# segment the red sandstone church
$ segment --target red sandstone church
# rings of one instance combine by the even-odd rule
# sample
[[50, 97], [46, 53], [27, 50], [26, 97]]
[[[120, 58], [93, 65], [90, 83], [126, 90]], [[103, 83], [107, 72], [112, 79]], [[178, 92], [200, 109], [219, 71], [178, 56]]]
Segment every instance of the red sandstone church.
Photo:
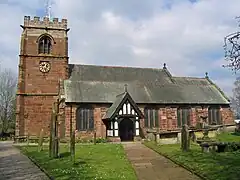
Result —
[[19, 72], [17, 96], [16, 129], [16, 136], [38, 136], [42, 128], [47, 135], [49, 132], [50, 122], [53, 102], [60, 96], [64, 101], [60, 106], [60, 110], [63, 114], [59, 119], [59, 130], [62, 138], [69, 137], [69, 132], [70, 120], [73, 120], [73, 127], [81, 137], [92, 138], [95, 130], [97, 137], [108, 138], [116, 140], [127, 141], [145, 137], [148, 130], [155, 130], [159, 132], [172, 131], [180, 130], [181, 126], [186, 123], [193, 128], [204, 119], [210, 124], [233, 124], [233, 115], [230, 109], [229, 100], [216, 84], [211, 81], [207, 75], [203, 78], [189, 77], [173, 77], [164, 64], [162, 69], [127, 67], [101, 66], [91, 65], [69, 64], [68, 49], [68, 34], [69, 30], [66, 18], [59, 21], [56, 17], [52, 21], [45, 17], [42, 21], [38, 16], [32, 19], [28, 16], [24, 16], [24, 25], [21, 25], [22, 29], [20, 52]]

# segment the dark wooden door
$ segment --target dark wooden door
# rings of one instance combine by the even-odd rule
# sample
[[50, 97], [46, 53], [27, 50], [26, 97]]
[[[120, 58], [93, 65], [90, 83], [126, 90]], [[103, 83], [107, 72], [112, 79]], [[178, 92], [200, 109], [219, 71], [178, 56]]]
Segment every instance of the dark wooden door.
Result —
[[119, 129], [119, 133], [121, 141], [133, 141], [134, 137], [134, 124], [132, 120], [128, 119], [123, 119], [120, 123]]

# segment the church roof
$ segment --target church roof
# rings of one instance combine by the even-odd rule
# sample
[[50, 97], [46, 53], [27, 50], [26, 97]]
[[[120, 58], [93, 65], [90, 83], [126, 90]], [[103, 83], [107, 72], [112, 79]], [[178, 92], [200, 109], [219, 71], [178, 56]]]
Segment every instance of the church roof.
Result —
[[124, 89], [124, 85], [128, 86], [128, 92], [136, 103], [145, 103], [149, 104], [153, 103], [166, 104], [175, 104], [179, 103], [190, 104], [229, 104], [229, 100], [217, 85], [216, 85], [208, 78], [178, 77], [173, 77], [166, 68], [162, 69], [146, 68], [124, 67], [99, 66], [91, 65], [79, 65], [69, 64], [70, 76], [69, 80], [64, 80], [65, 101], [68, 102], [102, 103], [113, 103], [115, 100], [117, 95], [122, 93]]

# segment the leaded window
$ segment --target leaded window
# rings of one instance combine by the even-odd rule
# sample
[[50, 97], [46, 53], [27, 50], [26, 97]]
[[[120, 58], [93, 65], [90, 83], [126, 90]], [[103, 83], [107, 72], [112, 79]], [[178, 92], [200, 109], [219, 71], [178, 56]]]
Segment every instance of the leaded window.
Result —
[[220, 111], [220, 107], [209, 107], [208, 110], [208, 124], [211, 125], [218, 125], [222, 124], [222, 120]]
[[159, 127], [159, 120], [158, 109], [154, 108], [145, 108], [144, 111], [144, 123], [145, 127], [151, 128], [155, 127]]
[[77, 109], [77, 113], [76, 116], [77, 114], [76, 123], [76, 128], [78, 131], [93, 130], [94, 128], [94, 109], [91, 107], [81, 107]]
[[178, 108], [177, 111], [177, 124], [180, 129], [184, 124], [187, 124], [189, 127], [191, 124], [191, 108], [187, 108], [188, 107], [184, 108]]
[[52, 44], [51, 40], [48, 36], [44, 36], [40, 38], [39, 42], [39, 46], [38, 48], [39, 54], [50, 54], [51, 52]]

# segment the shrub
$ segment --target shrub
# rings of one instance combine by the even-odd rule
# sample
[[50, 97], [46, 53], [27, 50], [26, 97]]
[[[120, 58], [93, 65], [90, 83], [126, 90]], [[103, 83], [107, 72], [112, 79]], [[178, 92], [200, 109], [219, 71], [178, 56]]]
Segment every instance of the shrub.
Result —
[[231, 151], [229, 152], [240, 150], [240, 143], [236, 143], [232, 142], [233, 143], [228, 143], [227, 146], [227, 151]]

